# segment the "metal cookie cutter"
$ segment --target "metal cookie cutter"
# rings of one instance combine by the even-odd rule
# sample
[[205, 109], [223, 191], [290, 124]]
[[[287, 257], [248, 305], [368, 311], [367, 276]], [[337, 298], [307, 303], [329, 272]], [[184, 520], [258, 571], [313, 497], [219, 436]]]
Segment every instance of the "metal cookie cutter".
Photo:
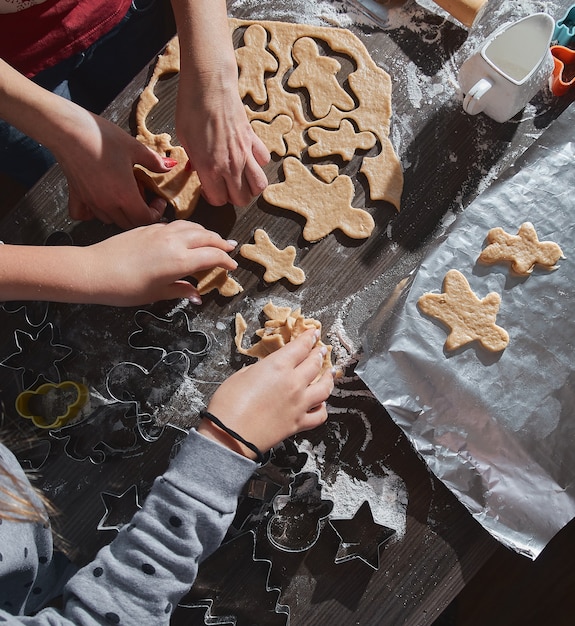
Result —
[[170, 318], [160, 318], [145, 310], [138, 310], [134, 316], [134, 322], [139, 328], [128, 337], [128, 342], [131, 347], [138, 349], [151, 349], [160, 350], [163, 356], [169, 353], [178, 351], [186, 353], [190, 356], [203, 356], [208, 353], [211, 347], [211, 338], [204, 331], [191, 329], [189, 317], [184, 312], [178, 311]]
[[[34, 391], [28, 390], [20, 393], [16, 399], [15, 407], [19, 415], [26, 419], [31, 419], [36, 427], [44, 429], [56, 429], [63, 426], [77, 415], [89, 398], [89, 390], [85, 385], [71, 381], [65, 381], [59, 384], [48, 383], [43, 384]], [[56, 416], [53, 420], [50, 418], [55, 412]]]
[[566, 13], [564, 17], [557, 21], [555, 27], [552, 39], [553, 42], [563, 46], [568, 46], [575, 42], [575, 5], [572, 5]]
[[554, 63], [554, 68], [551, 76], [549, 80], [549, 86], [554, 96], [561, 96], [568, 92], [575, 83], [575, 50], [561, 45], [555, 45], [550, 48]]

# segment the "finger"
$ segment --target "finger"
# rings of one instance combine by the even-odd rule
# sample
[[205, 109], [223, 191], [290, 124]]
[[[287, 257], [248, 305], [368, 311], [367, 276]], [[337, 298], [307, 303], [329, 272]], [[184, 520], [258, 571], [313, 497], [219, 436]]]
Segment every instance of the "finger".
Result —
[[122, 228], [126, 229], [158, 222], [161, 218], [163, 213], [158, 211], [155, 206], [149, 206], [141, 196], [138, 187], [136, 179], [132, 177], [132, 182], [127, 187], [124, 194], [118, 201], [118, 206], [113, 208], [107, 212], [113, 217], [114, 222]]
[[164, 296], [161, 298], [162, 300], [183, 299], [188, 299], [192, 304], [201, 305], [202, 301], [201, 296], [195, 286], [187, 281], [179, 280], [167, 286]]
[[233, 259], [224, 251], [218, 248], [212, 247], [194, 248], [194, 255], [190, 257], [190, 267], [186, 272], [191, 273], [212, 269], [218, 267], [231, 271], [235, 270], [238, 266], [237, 262]]
[[254, 133], [255, 137], [253, 147], [253, 154], [258, 164], [262, 167], [269, 163], [271, 159], [271, 155], [268, 149], [261, 139]]
[[288, 367], [295, 368], [305, 360], [310, 354], [316, 343], [319, 338], [319, 331], [316, 329], [311, 329], [306, 331], [275, 352], [266, 357], [268, 359], [279, 360], [283, 360]]
[[165, 199], [158, 196], [155, 196], [149, 203], [149, 207], [155, 211], [162, 217], [167, 207], [167, 202]]
[[327, 421], [328, 415], [327, 407], [325, 401], [323, 401], [312, 409], [308, 411], [302, 425], [303, 429], [310, 430], [317, 427], [321, 425]]
[[75, 191], [73, 187], [69, 187], [69, 192], [68, 211], [71, 218], [80, 221], [87, 221], [93, 219], [94, 215], [87, 205], [86, 205], [81, 201], [79, 195]]
[[169, 171], [177, 162], [173, 159], [163, 157], [159, 154], [150, 148], [137, 141], [137, 145], [134, 143], [135, 149], [133, 160], [133, 164], [138, 164], [145, 167], [151, 171], [159, 173]]
[[197, 171], [198, 175], [200, 179], [202, 194], [206, 201], [213, 206], [224, 206], [229, 200], [228, 189], [225, 180], [220, 177], [213, 177], [211, 178], [204, 173]]

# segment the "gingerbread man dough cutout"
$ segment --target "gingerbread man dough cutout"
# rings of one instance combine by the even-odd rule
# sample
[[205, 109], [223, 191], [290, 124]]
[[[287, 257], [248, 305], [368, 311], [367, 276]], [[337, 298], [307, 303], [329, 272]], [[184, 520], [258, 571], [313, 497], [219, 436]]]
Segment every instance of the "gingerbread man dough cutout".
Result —
[[294, 58], [298, 64], [288, 79], [288, 86], [292, 88], [305, 88], [309, 92], [311, 111], [316, 118], [322, 118], [328, 115], [332, 105], [347, 112], [355, 107], [354, 99], [339, 85], [336, 76], [341, 68], [340, 63], [335, 59], [321, 55], [314, 40], [308, 37], [303, 37], [294, 42], [292, 52]]
[[499, 294], [492, 292], [480, 300], [471, 289], [467, 280], [458, 270], [452, 269], [446, 273], [443, 283], [443, 294], [427, 293], [418, 298], [418, 306], [422, 312], [443, 322], [450, 330], [444, 345], [446, 350], [453, 351], [473, 341], [478, 341], [483, 347], [491, 352], [498, 352], [504, 350], [509, 342], [509, 336], [507, 332], [495, 323], [501, 300]]
[[287, 278], [293, 285], [301, 285], [305, 280], [305, 274], [301, 268], [295, 267], [294, 263], [296, 256], [296, 248], [293, 246], [289, 246], [282, 250], [276, 247], [271, 241], [267, 233], [262, 229], [257, 229], [254, 233], [254, 244], [245, 244], [241, 246], [240, 253], [243, 257], [258, 263], [266, 268], [263, 278], [267, 283], [275, 282], [283, 278]]
[[267, 32], [260, 24], [254, 24], [247, 28], [244, 34], [244, 46], [236, 50], [236, 59], [239, 70], [239, 88], [242, 99], [249, 94], [257, 105], [264, 105], [267, 100], [267, 94], [265, 86], [265, 72], [276, 72], [279, 66], [274, 56], [266, 50], [267, 42]]
[[293, 157], [287, 157], [284, 162], [285, 181], [268, 186], [263, 193], [264, 200], [272, 204], [296, 212], [307, 219], [303, 232], [304, 239], [309, 242], [318, 241], [333, 231], [339, 229], [352, 239], [363, 239], [369, 237], [375, 225], [373, 218], [366, 210], [354, 208], [351, 204], [355, 191], [352, 180], [346, 175], [337, 176], [331, 183], [327, 183], [313, 175], [301, 162]]
[[527, 276], [532, 273], [536, 264], [550, 270], [555, 270], [557, 261], [563, 257], [563, 253], [559, 245], [550, 241], [539, 241], [536, 231], [532, 223], [526, 222], [519, 227], [517, 235], [510, 235], [500, 227], [489, 229], [486, 240], [488, 244], [478, 257], [478, 261], [485, 264], [493, 264], [504, 261], [510, 262], [512, 272], [520, 276]]
[[339, 129], [332, 131], [317, 127], [310, 128], [308, 132], [310, 139], [315, 142], [308, 150], [309, 155], [314, 158], [320, 158], [334, 154], [339, 155], [346, 161], [351, 161], [357, 149], [368, 150], [374, 146], [376, 142], [376, 137], [370, 132], [366, 131], [356, 132], [353, 126], [349, 120], [343, 119]]

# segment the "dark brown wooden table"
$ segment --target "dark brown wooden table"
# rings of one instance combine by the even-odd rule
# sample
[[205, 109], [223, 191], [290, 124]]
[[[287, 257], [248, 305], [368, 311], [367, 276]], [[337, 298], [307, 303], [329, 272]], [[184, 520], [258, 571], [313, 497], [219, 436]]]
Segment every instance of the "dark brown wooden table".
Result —
[[[246, 208], [200, 206], [192, 218], [241, 243], [251, 241], [254, 228], [264, 226], [277, 245], [295, 244], [308, 280], [300, 289], [283, 282], [269, 286], [262, 281], [263, 270], [242, 259], [235, 274], [245, 291], [231, 300], [210, 293], [199, 310], [185, 303], [161, 303], [140, 309], [36, 303], [7, 303], [0, 308], [0, 394], [4, 409], [4, 428], [19, 429], [31, 442], [20, 458], [25, 465], [38, 471], [41, 485], [60, 513], [56, 521], [61, 546], [75, 562], [85, 563], [128, 521], [165, 465], [184, 430], [195, 424], [198, 409], [218, 383], [246, 361], [232, 347], [232, 317], [242, 311], [254, 331], [262, 305], [269, 299], [302, 308], [305, 315], [319, 318], [346, 372], [329, 402], [329, 423], [280, 447], [271, 462], [257, 472], [247, 486], [226, 543], [202, 566], [195, 586], [176, 611], [173, 624], [202, 624], [218, 616], [221, 623], [270, 625], [281, 624], [430, 624], [494, 552], [497, 544], [421, 461], [402, 433], [354, 373], [365, 324], [403, 278], [416, 268], [428, 247], [441, 236], [443, 221], [460, 211], [540, 135], [572, 101], [539, 94], [523, 113], [504, 125], [463, 113], [452, 78], [473, 41], [518, 8], [491, 0], [486, 13], [471, 33], [437, 11], [410, 2], [389, 6], [388, 23], [383, 23], [381, 10], [350, 0], [332, 5], [353, 17], [350, 29], [361, 38], [377, 63], [390, 73], [393, 83], [392, 140], [404, 166], [405, 184], [400, 214], [389, 206], [368, 202], [360, 188], [355, 200], [376, 215], [376, 229], [368, 241], [353, 241], [336, 232], [314, 245], [301, 238], [302, 221], [257, 199]], [[85, 245], [115, 233], [114, 227], [68, 220], [66, 181], [55, 166], [0, 224], [0, 239], [10, 243]], [[329, 515], [334, 500], [350, 496], [338, 491], [336, 478], [344, 475], [358, 486], [397, 475], [406, 491], [404, 535], [388, 540], [359, 501], [351, 513], [345, 541], [359, 543], [343, 554], [337, 524]], [[82, 381], [91, 389], [91, 404], [79, 423], [52, 433], [35, 429], [15, 414], [14, 401], [21, 390], [36, 386], [44, 379]], [[286, 9], [280, 0], [265, 3], [229, 2], [231, 16], [248, 19], [298, 18], [296, 2]], [[105, 112], [109, 118], [133, 132], [133, 105], [150, 75], [146, 68]], [[153, 126], [174, 134], [173, 113], [176, 75], [159, 84], [160, 105], [154, 110]], [[285, 525], [286, 546], [273, 545], [267, 531], [278, 497], [291, 495], [290, 506], [279, 521]], [[558, 20], [569, 3], [547, 2], [548, 11]], [[212, 341], [207, 354], [197, 354], [202, 337], [204, 331]], [[270, 182], [278, 181], [278, 159], [267, 167]], [[313, 459], [302, 452], [304, 443], [319, 454]]]

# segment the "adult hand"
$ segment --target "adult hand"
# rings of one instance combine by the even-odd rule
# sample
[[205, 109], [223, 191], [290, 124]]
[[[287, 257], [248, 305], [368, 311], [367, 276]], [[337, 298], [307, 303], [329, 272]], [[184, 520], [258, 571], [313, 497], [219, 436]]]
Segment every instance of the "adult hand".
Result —
[[201, 303], [201, 298], [195, 286], [184, 278], [203, 270], [219, 267], [229, 270], [235, 270], [238, 264], [227, 254], [236, 247], [236, 242], [224, 240], [221, 236], [193, 222], [178, 220], [170, 223], [159, 223], [130, 230], [85, 248], [84, 277], [89, 295], [85, 301], [118, 306], [133, 306], [164, 300], [187, 298], [196, 304]]
[[228, 202], [240, 206], [245, 206], [265, 189], [268, 182], [262, 167], [270, 161], [269, 151], [252, 129], [238, 93], [236, 76], [231, 86], [218, 86], [210, 84], [202, 89], [187, 88], [185, 79], [181, 81], [178, 97], [176, 119], [176, 127], [178, 138], [190, 158], [190, 164], [199, 176], [204, 197], [211, 205], [220, 206]]
[[[333, 388], [333, 374], [328, 370], [314, 383], [321, 370], [326, 347], [315, 346], [320, 335], [318, 330], [309, 330], [267, 357], [236, 372], [220, 386], [211, 399], [208, 410], [227, 426], [264, 452], [295, 433], [317, 427], [327, 419], [327, 411], [325, 403]], [[207, 419], [202, 419], [198, 431], [254, 459], [256, 454], [237, 442]]]
[[148, 205], [141, 194], [133, 172], [133, 165], [140, 164], [154, 172], [167, 172], [169, 168], [161, 156], [142, 144], [115, 124], [86, 111], [77, 120], [72, 139], [51, 147], [67, 178], [69, 191], [69, 212], [72, 219], [85, 220], [96, 218], [105, 223], [114, 223], [125, 229], [157, 222], [163, 215], [166, 205], [165, 199], [155, 198]]

